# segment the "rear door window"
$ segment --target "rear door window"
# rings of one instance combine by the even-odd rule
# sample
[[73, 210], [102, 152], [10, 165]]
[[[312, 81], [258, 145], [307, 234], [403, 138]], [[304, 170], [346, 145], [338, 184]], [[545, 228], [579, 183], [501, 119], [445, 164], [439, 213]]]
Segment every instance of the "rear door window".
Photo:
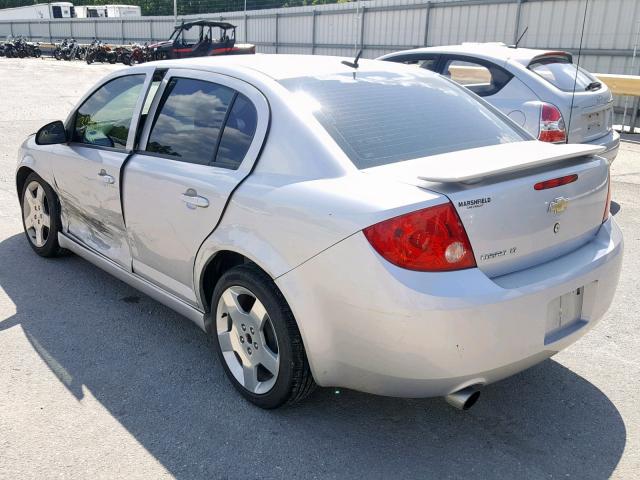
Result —
[[292, 102], [311, 111], [320, 123], [358, 168], [367, 168], [417, 158], [460, 150], [524, 140], [526, 134], [511, 125], [496, 111], [480, 102], [463, 88], [422, 69], [406, 69], [402, 72], [372, 71], [343, 74], [285, 79], [280, 82], [292, 92]]
[[443, 70], [443, 74], [457, 83], [464, 86], [480, 96], [490, 96], [495, 94], [501, 90], [509, 81], [513, 76], [501, 68], [488, 62], [478, 62], [453, 58], [445, 61]]
[[223, 135], [222, 135], [214, 165], [225, 168], [237, 169], [244, 158], [252, 142], [257, 126], [257, 112], [255, 107], [249, 99], [242, 94], [238, 94], [234, 102], [225, 125]]
[[528, 68], [532, 71], [557, 88], [564, 91], [573, 91], [575, 82], [576, 91], [582, 91], [600, 88], [600, 82], [588, 72], [572, 63], [570, 59], [566, 57], [545, 57], [536, 59], [529, 64]]
[[166, 88], [153, 126], [150, 133], [146, 148], [148, 152], [170, 157], [187, 162], [205, 165], [213, 163], [220, 134], [230, 105], [235, 95], [235, 90], [212, 82], [194, 79], [173, 77], [169, 82]]

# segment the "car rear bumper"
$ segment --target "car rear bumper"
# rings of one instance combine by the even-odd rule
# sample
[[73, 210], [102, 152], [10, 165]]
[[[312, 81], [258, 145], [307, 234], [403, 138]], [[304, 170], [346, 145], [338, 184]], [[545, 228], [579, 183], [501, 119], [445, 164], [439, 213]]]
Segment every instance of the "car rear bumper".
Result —
[[618, 153], [620, 140], [620, 135], [616, 131], [612, 130], [604, 136], [589, 142], [585, 142], [586, 144], [604, 146], [606, 149], [606, 151], [599, 155], [605, 158], [611, 163], [616, 157]]
[[[456, 272], [436, 273], [415, 272], [398, 268], [381, 259], [368, 244], [362, 233], [353, 235], [276, 280], [297, 318], [315, 381], [322, 386], [338, 386], [383, 395], [410, 397], [441, 396], [471, 385], [490, 383], [521, 371], [562, 350], [586, 333], [605, 313], [613, 298], [621, 266], [623, 249], [622, 235], [614, 220], [610, 218], [602, 227], [592, 241], [571, 253], [536, 267], [491, 279], [476, 268]], [[548, 310], [552, 300], [584, 286], [582, 312], [578, 321], [550, 334], [547, 327]]]

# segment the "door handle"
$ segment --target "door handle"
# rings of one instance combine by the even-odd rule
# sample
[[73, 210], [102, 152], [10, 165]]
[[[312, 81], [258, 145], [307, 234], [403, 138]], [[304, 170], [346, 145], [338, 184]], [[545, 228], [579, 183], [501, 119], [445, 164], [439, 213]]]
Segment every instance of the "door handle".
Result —
[[105, 184], [113, 184], [116, 182], [115, 181], [114, 177], [106, 173], [106, 172], [103, 168], [98, 175], [101, 181]]
[[186, 203], [187, 207], [193, 209], [197, 207], [205, 208], [209, 206], [209, 202], [207, 198], [197, 194], [196, 190], [190, 188], [184, 193], [180, 197], [182, 201]]

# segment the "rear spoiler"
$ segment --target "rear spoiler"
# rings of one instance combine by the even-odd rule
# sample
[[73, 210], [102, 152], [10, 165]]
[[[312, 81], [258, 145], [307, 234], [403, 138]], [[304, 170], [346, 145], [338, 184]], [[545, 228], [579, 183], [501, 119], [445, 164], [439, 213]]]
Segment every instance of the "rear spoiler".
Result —
[[563, 58], [567, 59], [569, 63], [573, 63], [573, 58], [571, 53], [564, 51], [548, 51], [544, 53], [534, 57], [530, 60], [529, 65], [544, 59], [547, 58]]
[[454, 152], [417, 159], [407, 162], [407, 170], [413, 170], [418, 178], [422, 180], [441, 183], [472, 183], [487, 178], [516, 172], [544, 166], [584, 156], [596, 155], [605, 151], [606, 147], [583, 144], [552, 144], [534, 140], [522, 142], [515, 142]]

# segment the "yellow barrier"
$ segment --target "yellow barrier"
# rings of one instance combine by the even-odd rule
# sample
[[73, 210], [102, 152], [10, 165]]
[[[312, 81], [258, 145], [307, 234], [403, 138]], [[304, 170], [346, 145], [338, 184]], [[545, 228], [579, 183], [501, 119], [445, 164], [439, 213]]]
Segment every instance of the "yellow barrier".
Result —
[[608, 74], [602, 74], [596, 73], [595, 75], [599, 80], [607, 85], [614, 95], [619, 95], [640, 96], [640, 76]]

